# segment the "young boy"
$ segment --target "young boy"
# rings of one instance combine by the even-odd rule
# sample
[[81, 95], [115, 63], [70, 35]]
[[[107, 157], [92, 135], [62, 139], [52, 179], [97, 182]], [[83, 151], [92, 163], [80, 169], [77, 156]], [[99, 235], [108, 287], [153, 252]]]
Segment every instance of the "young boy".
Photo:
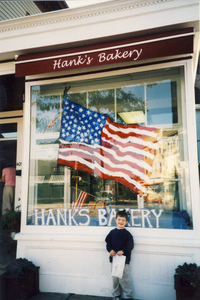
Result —
[[131, 257], [131, 252], [134, 247], [133, 237], [129, 231], [124, 228], [127, 223], [128, 217], [126, 211], [124, 210], [122, 211], [118, 211], [116, 215], [115, 221], [118, 227], [110, 231], [105, 240], [106, 242], [106, 246], [107, 250], [110, 254], [110, 262], [112, 262], [112, 257], [116, 255], [122, 255], [126, 256], [125, 266], [122, 279], [116, 277], [112, 277], [113, 283], [113, 300], [120, 300], [122, 290], [125, 298], [123, 299], [132, 300], [132, 290], [131, 285], [129, 265]]

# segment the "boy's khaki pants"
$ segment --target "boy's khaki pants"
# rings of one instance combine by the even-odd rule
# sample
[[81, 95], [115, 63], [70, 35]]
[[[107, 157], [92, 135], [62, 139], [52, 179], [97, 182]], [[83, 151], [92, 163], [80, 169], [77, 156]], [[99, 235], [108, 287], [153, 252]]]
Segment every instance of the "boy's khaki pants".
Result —
[[129, 264], [125, 264], [124, 270], [123, 273], [122, 279], [120, 279], [116, 277], [112, 277], [113, 285], [113, 293], [112, 291], [113, 297], [118, 297], [121, 295], [122, 297], [122, 293], [123, 291], [123, 295], [124, 299], [132, 299], [132, 288], [130, 274], [130, 268]]

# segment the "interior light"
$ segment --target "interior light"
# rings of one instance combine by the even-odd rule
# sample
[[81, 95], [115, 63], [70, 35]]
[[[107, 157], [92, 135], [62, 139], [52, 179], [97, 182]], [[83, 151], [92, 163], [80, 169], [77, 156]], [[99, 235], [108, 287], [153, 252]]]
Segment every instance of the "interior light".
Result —
[[120, 117], [124, 120], [126, 124], [144, 123], [145, 123], [145, 115], [143, 111], [133, 111], [131, 112], [124, 112], [118, 113]]

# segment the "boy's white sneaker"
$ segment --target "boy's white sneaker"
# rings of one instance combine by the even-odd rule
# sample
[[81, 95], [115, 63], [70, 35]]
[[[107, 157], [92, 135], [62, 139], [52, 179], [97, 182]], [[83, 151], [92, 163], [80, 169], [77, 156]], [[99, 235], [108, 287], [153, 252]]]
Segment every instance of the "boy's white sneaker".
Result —
[[112, 300], [120, 300], [122, 298], [119, 296], [117, 297], [113, 297]]

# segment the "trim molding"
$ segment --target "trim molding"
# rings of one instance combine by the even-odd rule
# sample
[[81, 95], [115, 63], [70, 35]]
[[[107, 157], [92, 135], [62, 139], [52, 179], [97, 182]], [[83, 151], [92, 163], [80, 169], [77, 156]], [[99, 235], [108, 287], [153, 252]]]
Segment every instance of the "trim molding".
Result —
[[[20, 18], [20, 20], [10, 20], [4, 22], [8, 22], [7, 26], [0, 28], [0, 33], [11, 32], [11, 31], [22, 30], [35, 27], [62, 23], [66, 22], [73, 21], [95, 17], [108, 14], [117, 13], [124, 11], [132, 10], [145, 7], [162, 4], [170, 2], [174, 2], [176, 0], [168, 0], [144, 1], [139, 1], [134, 4], [128, 5], [121, 0], [117, 4], [121, 5], [120, 7], [116, 7], [116, 2], [117, 1], [109, 2], [108, 1], [107, 6], [113, 6], [113, 8], [104, 10], [102, 9], [98, 11], [94, 11], [94, 6], [90, 6], [92, 9], [90, 13], [89, 12], [84, 14], [78, 13], [79, 10], [85, 10], [85, 8], [80, 8], [76, 9], [76, 15], [74, 13], [74, 9], [65, 10], [63, 15], [73, 14], [72, 16], [62, 17], [63, 11], [59, 11], [58, 14], [60, 14], [60, 18], [57, 18], [57, 13], [49, 13], [45, 13], [45, 17], [49, 18], [44, 22], [44, 14], [36, 16]], [[20, 21], [20, 25], [23, 21], [23, 25], [13, 26], [9, 25], [10, 22], [15, 23], [13, 22]], [[104, 5], [105, 7], [105, 3], [101, 3], [103, 4], [96, 5], [95, 8], [99, 8]], [[41, 16], [42, 21], [34, 21], [34, 19]], [[51, 19], [50, 14], [53, 14]], [[127, 2], [133, 2], [132, 0]], [[121, 4], [126, 4], [123, 6]], [[3, 23], [2, 21], [2, 25], [4, 25]]]

